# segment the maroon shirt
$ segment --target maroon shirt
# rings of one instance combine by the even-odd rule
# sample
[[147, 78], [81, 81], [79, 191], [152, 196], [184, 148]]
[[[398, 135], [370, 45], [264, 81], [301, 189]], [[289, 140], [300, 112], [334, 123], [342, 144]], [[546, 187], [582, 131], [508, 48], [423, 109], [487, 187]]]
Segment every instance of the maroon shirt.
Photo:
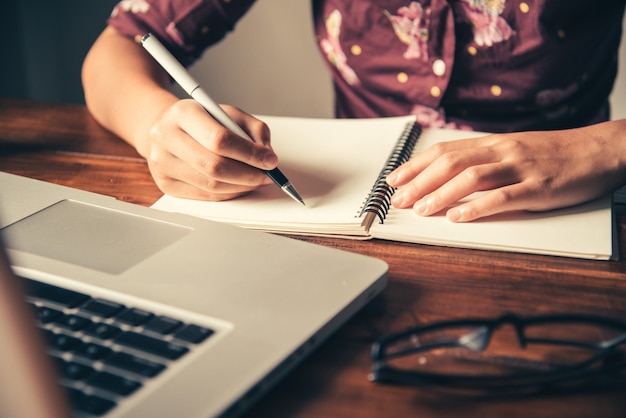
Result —
[[[585, 0], [425, 0], [418, 1], [313, 0], [314, 19], [318, 43], [332, 73], [334, 81], [336, 113], [338, 117], [374, 117], [415, 114], [424, 126], [457, 128], [496, 132], [576, 127], [607, 120], [609, 116], [608, 99], [617, 73], [617, 58], [625, 0], [604, 0], [600, 2]], [[249, 0], [123, 0], [114, 10], [108, 24], [132, 39], [152, 31], [187, 66], [197, 59], [207, 47], [221, 40], [255, 1]]]

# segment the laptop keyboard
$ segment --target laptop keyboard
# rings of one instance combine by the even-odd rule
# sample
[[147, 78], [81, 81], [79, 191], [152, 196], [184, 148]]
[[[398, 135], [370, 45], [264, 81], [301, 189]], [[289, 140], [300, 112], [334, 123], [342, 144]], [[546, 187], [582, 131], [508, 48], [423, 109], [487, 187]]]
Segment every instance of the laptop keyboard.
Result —
[[98, 298], [83, 293], [24, 278], [29, 301], [36, 313], [38, 326], [45, 335], [49, 353], [57, 366], [61, 384], [65, 389], [75, 413], [84, 416], [100, 416], [109, 412], [125, 397], [137, 392], [150, 379], [156, 376], [214, 333], [212, 329], [141, 309]]

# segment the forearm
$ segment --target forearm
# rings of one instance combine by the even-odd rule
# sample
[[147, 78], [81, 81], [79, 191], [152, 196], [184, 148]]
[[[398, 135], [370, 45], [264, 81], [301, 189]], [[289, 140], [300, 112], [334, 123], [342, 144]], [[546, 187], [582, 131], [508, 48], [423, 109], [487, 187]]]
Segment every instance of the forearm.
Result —
[[169, 91], [169, 81], [166, 74], [138, 44], [120, 35], [112, 28], [107, 28], [94, 44], [85, 59], [82, 71], [82, 79], [87, 107], [98, 122], [134, 146], [142, 156], [146, 156], [148, 149], [147, 137], [152, 125], [161, 112], [179, 99]]

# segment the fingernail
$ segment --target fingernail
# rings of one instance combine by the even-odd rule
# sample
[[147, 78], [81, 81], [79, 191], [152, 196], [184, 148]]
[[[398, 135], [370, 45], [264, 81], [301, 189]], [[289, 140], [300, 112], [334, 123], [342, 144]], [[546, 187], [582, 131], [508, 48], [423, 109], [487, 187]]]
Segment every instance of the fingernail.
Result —
[[401, 190], [397, 190], [392, 197], [391, 201], [394, 206], [401, 207], [403, 203], [404, 199], [404, 192]]
[[426, 213], [428, 207], [427, 202], [423, 199], [415, 203], [414, 207], [413, 208], [415, 212], [419, 215], [422, 215]]
[[395, 172], [391, 172], [386, 178], [386, 182], [389, 184], [394, 184], [397, 180], [398, 176]]
[[462, 211], [458, 208], [457, 209], [456, 207], [449, 210], [446, 215], [448, 219], [452, 222], [459, 222], [461, 219], [462, 215]]

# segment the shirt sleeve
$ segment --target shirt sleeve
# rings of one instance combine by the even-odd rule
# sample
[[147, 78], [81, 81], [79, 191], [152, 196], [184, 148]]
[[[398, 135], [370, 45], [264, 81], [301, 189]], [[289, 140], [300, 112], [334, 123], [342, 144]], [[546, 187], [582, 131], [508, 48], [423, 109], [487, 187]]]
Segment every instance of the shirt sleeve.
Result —
[[255, 0], [122, 0], [115, 7], [108, 21], [109, 26], [113, 27], [122, 35], [137, 41], [145, 34], [149, 32], [158, 38], [183, 65], [188, 66], [200, 57], [205, 49], [221, 40], [227, 33], [233, 30], [236, 22], [247, 12]]

